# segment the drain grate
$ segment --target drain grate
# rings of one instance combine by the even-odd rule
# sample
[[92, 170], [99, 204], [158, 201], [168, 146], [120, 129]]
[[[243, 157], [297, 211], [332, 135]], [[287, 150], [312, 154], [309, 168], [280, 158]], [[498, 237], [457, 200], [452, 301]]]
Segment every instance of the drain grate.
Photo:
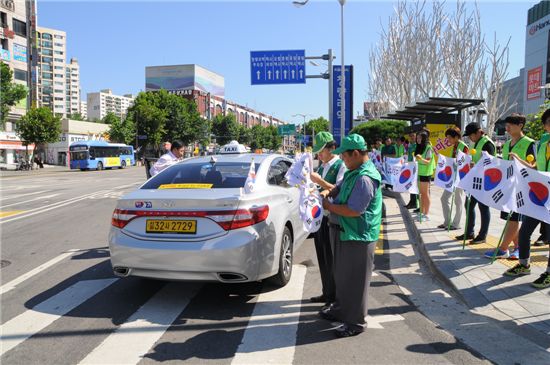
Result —
[[10, 265], [11, 263], [10, 261], [6, 260], [0, 260], [0, 268], [3, 268]]

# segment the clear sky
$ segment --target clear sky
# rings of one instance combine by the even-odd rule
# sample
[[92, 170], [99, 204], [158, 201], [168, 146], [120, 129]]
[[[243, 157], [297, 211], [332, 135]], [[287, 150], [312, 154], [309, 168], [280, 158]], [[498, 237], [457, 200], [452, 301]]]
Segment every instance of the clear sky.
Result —
[[[308, 79], [307, 84], [259, 86], [250, 86], [250, 50], [267, 50], [305, 49], [307, 56], [323, 55], [331, 47], [337, 57], [335, 63], [340, 65], [340, 6], [337, 0], [310, 0], [305, 7], [295, 8], [291, 0], [261, 1], [117, 1], [64, 1], [38, 0], [38, 25], [67, 31], [67, 61], [74, 56], [80, 62], [82, 98], [86, 101], [86, 93], [109, 88], [116, 94], [137, 93], [145, 88], [145, 67], [154, 65], [199, 64], [225, 77], [225, 92], [226, 98], [289, 122], [302, 122], [302, 117], [291, 117], [297, 113], [308, 114], [307, 119], [320, 116], [328, 117], [328, 82], [321, 79]], [[354, 65], [354, 116], [362, 111], [362, 104], [368, 97], [367, 93], [369, 72], [368, 59], [370, 49], [379, 39], [382, 26], [386, 27], [394, 8], [395, 1], [348, 0], [345, 6], [345, 63]], [[517, 76], [524, 63], [525, 29], [528, 9], [539, 1], [507, 1], [479, 0], [478, 4], [481, 15], [482, 26], [487, 38], [492, 40], [495, 33], [499, 42], [504, 43], [511, 37], [509, 77]], [[323, 73], [326, 68], [307, 64], [307, 74]], [[447, 0], [451, 8], [455, 1]]]

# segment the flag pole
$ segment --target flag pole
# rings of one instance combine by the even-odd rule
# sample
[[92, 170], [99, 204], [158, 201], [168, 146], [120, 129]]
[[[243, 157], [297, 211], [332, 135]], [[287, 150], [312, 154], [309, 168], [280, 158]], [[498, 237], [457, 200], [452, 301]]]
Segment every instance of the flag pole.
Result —
[[447, 230], [449, 233], [451, 225], [451, 220], [453, 208], [454, 203], [455, 189], [454, 187], [452, 192], [451, 199], [451, 205], [449, 214], [448, 219], [449, 223], [448, 224]]
[[463, 239], [462, 250], [466, 249], [465, 248], [465, 244], [467, 235], [467, 230], [469, 222], [469, 212], [471, 200], [471, 195], [467, 197], [466, 216], [465, 228], [464, 230]]
[[513, 212], [511, 211], [510, 211], [507, 217], [507, 219], [504, 228], [502, 232], [498, 243], [496, 248], [494, 252], [491, 260], [491, 264], [496, 260], [496, 256], [500, 247], [502, 243], [503, 237], [506, 231], [508, 224]]
[[419, 189], [419, 199], [420, 197], [419, 202], [419, 222], [422, 223], [422, 214], [423, 216], [422, 209], [422, 201], [421, 197], [422, 195]]

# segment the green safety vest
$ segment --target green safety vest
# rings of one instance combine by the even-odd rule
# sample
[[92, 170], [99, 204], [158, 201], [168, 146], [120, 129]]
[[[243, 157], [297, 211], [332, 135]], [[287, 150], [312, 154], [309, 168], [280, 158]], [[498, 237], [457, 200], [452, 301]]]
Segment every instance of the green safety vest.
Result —
[[378, 241], [382, 216], [382, 207], [381, 176], [370, 159], [355, 170], [346, 172], [344, 178], [339, 195], [339, 204], [346, 204], [350, 197], [357, 180], [361, 176], [367, 176], [378, 182], [378, 186], [371, 201], [366, 210], [359, 217], [347, 217], [339, 216], [339, 221], [342, 229], [340, 236], [340, 241], [356, 241], [369, 242]]
[[416, 148], [416, 143], [410, 143], [408, 147], [408, 162], [412, 162], [414, 159], [414, 152]]
[[399, 145], [395, 144], [396, 153], [397, 153], [396, 157], [399, 158], [403, 156], [404, 154], [404, 145]]
[[545, 132], [541, 137], [539, 141], [538, 148], [538, 149], [546, 142], [550, 140], [550, 133]]
[[467, 146], [463, 141], [459, 140], [458, 145], [456, 149], [453, 146], [453, 156], [451, 157], [456, 157], [457, 153], [457, 151], [460, 151], [464, 153]]
[[[486, 143], [491, 143], [494, 147], [494, 142], [489, 138], [487, 136], [483, 135], [477, 142], [470, 145], [470, 149], [474, 149], [475, 153], [472, 158], [473, 162], [476, 163], [480, 160], [482, 156], [482, 152], [483, 148]], [[495, 148], [495, 152], [496, 154], [496, 150]], [[495, 154], [492, 155], [495, 156]]]
[[538, 150], [536, 161], [536, 166], [538, 171], [549, 172], [550, 172], [550, 158], [548, 158], [546, 152], [550, 145], [550, 140], [540, 144]]
[[502, 158], [505, 160], [509, 160], [509, 152], [515, 152], [522, 160], [526, 160], [527, 156], [527, 150], [530, 145], [535, 141], [527, 136], [522, 136], [516, 143], [510, 151], [511, 140], [509, 140], [504, 144], [502, 152]]
[[421, 176], [432, 176], [435, 170], [436, 163], [435, 160], [435, 154], [433, 150], [433, 148], [429, 143], [422, 154], [422, 158], [426, 159], [427, 153], [430, 149], [432, 152], [432, 157], [429, 163], [425, 163], [421, 161], [418, 162], [418, 175]]
[[[338, 174], [338, 173], [343, 162], [341, 159], [337, 159], [337, 161], [332, 164], [332, 165], [327, 172], [326, 176], [323, 179], [329, 183], [335, 186]], [[318, 168], [318, 173], [321, 177], [322, 175], [324, 170], [322, 166]]]

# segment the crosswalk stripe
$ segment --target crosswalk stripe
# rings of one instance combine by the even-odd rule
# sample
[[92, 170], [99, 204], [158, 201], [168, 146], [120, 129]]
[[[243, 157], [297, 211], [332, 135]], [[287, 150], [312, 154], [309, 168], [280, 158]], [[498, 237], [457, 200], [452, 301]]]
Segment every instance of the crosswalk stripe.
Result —
[[[300, 265], [294, 265], [291, 280], [286, 286], [278, 290], [260, 294], [256, 303], [250, 320], [234, 358], [231, 364], [292, 364], [294, 356], [297, 332], [299, 323], [300, 307], [296, 307], [296, 303], [302, 302], [303, 290], [307, 267]], [[256, 318], [262, 318], [262, 324], [255, 324]]]
[[29, 310], [3, 324], [0, 328], [0, 356], [8, 351], [43, 329], [93, 296], [119, 279], [113, 278], [107, 279], [80, 281]]
[[137, 364], [163, 334], [186, 307], [196, 291], [196, 287], [185, 294], [182, 293], [181, 284], [175, 283], [170, 283], [165, 286], [148, 301], [112, 334], [82, 360], [79, 364]]

